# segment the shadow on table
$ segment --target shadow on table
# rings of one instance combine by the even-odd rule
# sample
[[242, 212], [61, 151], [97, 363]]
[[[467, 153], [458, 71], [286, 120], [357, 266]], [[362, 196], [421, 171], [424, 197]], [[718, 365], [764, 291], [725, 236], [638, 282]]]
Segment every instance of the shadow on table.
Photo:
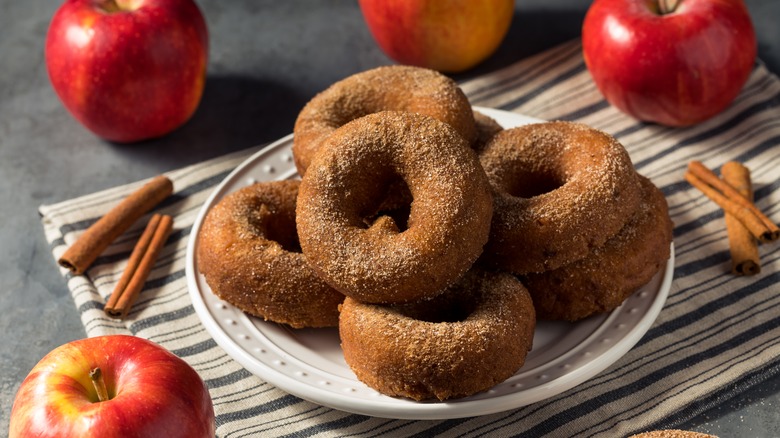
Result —
[[[117, 145], [116, 152], [136, 161], [153, 163], [162, 168], [169, 169], [176, 168], [275, 140], [292, 132], [294, 122], [300, 110], [311, 96], [304, 96], [290, 84], [270, 82], [244, 76], [210, 75], [207, 79], [203, 97], [195, 114], [184, 126], [162, 138], [129, 145]], [[579, 37], [581, 24], [588, 3], [578, 2], [565, 10], [516, 12], [513, 22], [504, 41], [494, 54], [479, 66], [462, 74], [454, 76], [456, 80], [464, 80], [496, 70], [551, 47]]]
[[[735, 384], [694, 403], [692, 406], [672, 417], [665, 419], [661, 427], [669, 428], [674, 427], [690, 430], [709, 433], [716, 435], [729, 425], [744, 424], [745, 431], [750, 431], [750, 436], [779, 436], [780, 426], [777, 421], [777, 401], [780, 394], [780, 374], [776, 374], [765, 379], [763, 372], [755, 376], [749, 376]], [[688, 420], [691, 415], [695, 416]]]
[[237, 76], [208, 76], [203, 96], [198, 108], [192, 118], [180, 128], [164, 137], [129, 145], [115, 145], [118, 152], [132, 159], [144, 161], [152, 159], [165, 167], [174, 168], [201, 161], [278, 139], [292, 132], [294, 122], [300, 109], [309, 98], [300, 95], [285, 84], [266, 82], [252, 78]]
[[523, 12], [522, 5], [518, 6], [509, 30], [502, 43], [493, 55], [475, 68], [453, 77], [459, 81], [466, 80], [507, 66], [527, 57], [581, 36], [581, 27], [589, 2], [573, 2], [570, 10], [555, 10]]

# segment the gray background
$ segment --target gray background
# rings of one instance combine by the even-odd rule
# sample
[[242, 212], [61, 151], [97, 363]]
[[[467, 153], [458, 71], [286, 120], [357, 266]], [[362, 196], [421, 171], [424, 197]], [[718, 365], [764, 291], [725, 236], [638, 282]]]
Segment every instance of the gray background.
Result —
[[[0, 0], [0, 225], [0, 359], [0, 432], [6, 432], [13, 399], [21, 380], [41, 357], [58, 345], [85, 336], [78, 314], [45, 240], [36, 208], [150, 176], [275, 139], [291, 132], [298, 110], [317, 92], [343, 77], [375, 66], [391, 63], [374, 44], [354, 0], [322, 1], [199, 0], [210, 30], [210, 56], [205, 94], [195, 115], [185, 126], [165, 138], [132, 145], [116, 145], [99, 140], [70, 117], [49, 85], [43, 55], [44, 41], [49, 22], [60, 2], [53, 0]], [[513, 25], [498, 52], [481, 66], [455, 78], [459, 80], [490, 71], [578, 36], [589, 0], [519, 0]], [[680, 428], [707, 432], [726, 437], [780, 437], [780, 376], [774, 377], [743, 394], [724, 399], [719, 406], [680, 424]], [[748, 0], [759, 40], [759, 56], [775, 74], [780, 73], [780, 1], [774, 0]]]

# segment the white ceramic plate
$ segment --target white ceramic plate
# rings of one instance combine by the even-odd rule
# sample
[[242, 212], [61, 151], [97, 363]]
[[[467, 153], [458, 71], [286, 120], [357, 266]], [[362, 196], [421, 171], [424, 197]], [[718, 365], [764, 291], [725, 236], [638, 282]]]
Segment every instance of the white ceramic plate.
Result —
[[[665, 269], [658, 273], [652, 281], [631, 296], [618, 308], [609, 314], [592, 317], [576, 323], [542, 322], [537, 323], [532, 349], [523, 367], [513, 376], [488, 391], [466, 398], [444, 402], [419, 402], [382, 395], [360, 382], [345, 363], [341, 352], [337, 329], [310, 329], [296, 330], [247, 315], [215, 296], [197, 269], [195, 257], [199, 230], [207, 211], [225, 195], [254, 182], [298, 177], [291, 154], [292, 135], [288, 135], [263, 149], [245, 161], [221, 183], [203, 206], [193, 226], [187, 250], [186, 271], [189, 289], [195, 310], [209, 332], [223, 349], [249, 371], [281, 389], [311, 402], [349, 412], [380, 417], [404, 419], [441, 419], [475, 416], [499, 412], [527, 405], [559, 394], [587, 380], [608, 367], [635, 345], [653, 323], [664, 304], [670, 288], [674, 263], [674, 250]], [[506, 112], [485, 108], [475, 108], [507, 127], [532, 123], [538, 120]]]

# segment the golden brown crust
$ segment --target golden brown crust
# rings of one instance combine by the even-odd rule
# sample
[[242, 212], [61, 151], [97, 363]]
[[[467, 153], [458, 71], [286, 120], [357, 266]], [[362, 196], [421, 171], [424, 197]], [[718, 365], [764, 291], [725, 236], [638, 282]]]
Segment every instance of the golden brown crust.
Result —
[[533, 305], [527, 291], [517, 279], [508, 274], [472, 270], [446, 292], [430, 301], [390, 306], [366, 304], [347, 298], [341, 308], [339, 330], [345, 359], [358, 378], [369, 386], [386, 395], [408, 397], [416, 400], [435, 399], [442, 400], [468, 396], [488, 389], [512, 376], [523, 364], [532, 345], [535, 322]]
[[[492, 198], [486, 177], [475, 155], [463, 138], [447, 125], [430, 117], [406, 112], [382, 112], [360, 118], [336, 130], [326, 141], [327, 146], [315, 158], [301, 183], [297, 211], [298, 231], [303, 252], [321, 278], [346, 295], [367, 302], [408, 302], [436, 295], [469, 269], [481, 252], [488, 235], [492, 210]], [[388, 187], [400, 178], [406, 183], [413, 198], [406, 225], [384, 215], [372, 220], [379, 201], [383, 200]]]
[[575, 321], [594, 314], [608, 312], [614, 309], [639, 288], [649, 282], [656, 273], [663, 268], [670, 255], [670, 244], [672, 240], [672, 226], [665, 197], [647, 178], [641, 177], [643, 192], [642, 202], [636, 212], [619, 233], [608, 240], [603, 247], [596, 248], [585, 258], [555, 270], [522, 276], [522, 281], [532, 295], [539, 319]]
[[476, 136], [476, 128], [469, 101], [454, 81], [438, 72], [418, 67], [394, 65], [380, 67], [355, 74], [335, 83], [311, 99], [300, 112], [294, 127], [293, 150], [294, 161], [300, 175], [304, 175], [316, 151], [320, 149], [325, 138], [337, 128], [359, 117], [382, 111], [406, 111], [428, 115], [450, 125], [470, 143]]
[[676, 430], [657, 430], [637, 434], [629, 437], [630, 438], [718, 438], [714, 435], [690, 431]]
[[585, 257], [592, 248], [600, 246], [610, 237], [619, 231], [638, 206], [640, 199], [640, 185], [629, 156], [623, 146], [607, 134], [582, 124], [566, 122], [546, 122], [504, 130], [495, 135], [479, 157], [494, 190], [494, 211], [490, 240], [486, 246], [484, 261], [493, 266], [518, 274], [554, 269]]
[[198, 235], [197, 258], [198, 268], [215, 294], [243, 311], [275, 322], [287, 324], [295, 328], [336, 326], [338, 322], [338, 306], [345, 297], [318, 278], [308, 265], [303, 254], [299, 252], [295, 226], [295, 210], [299, 181], [275, 181], [248, 186], [226, 196], [209, 211]]

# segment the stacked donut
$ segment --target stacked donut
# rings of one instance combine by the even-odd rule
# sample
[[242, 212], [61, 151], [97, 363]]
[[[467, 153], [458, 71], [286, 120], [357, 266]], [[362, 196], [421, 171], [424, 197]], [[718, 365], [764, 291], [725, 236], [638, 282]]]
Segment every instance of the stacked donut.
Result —
[[520, 277], [532, 296], [539, 319], [576, 321], [592, 315], [613, 310], [637, 289], [651, 280], [669, 258], [673, 229], [664, 195], [648, 179], [636, 173], [624, 147], [607, 134], [584, 125], [566, 122], [548, 122], [504, 130], [492, 137], [480, 154], [480, 160], [494, 191], [494, 211], [490, 238], [481, 260], [493, 267], [511, 272]]
[[296, 327], [338, 326], [345, 360], [360, 380], [384, 394], [421, 400], [465, 397], [488, 389], [513, 375], [522, 366], [532, 345], [536, 317], [573, 320], [616, 308], [633, 291], [649, 281], [668, 257], [671, 228], [664, 197], [653, 184], [636, 173], [623, 147], [606, 134], [576, 123], [554, 122], [504, 130], [495, 121], [472, 110], [464, 94], [452, 80], [436, 72], [414, 67], [392, 66], [367, 71], [342, 80], [313, 98], [302, 110], [295, 124], [293, 154], [301, 180], [258, 183], [227, 196], [207, 214], [199, 235], [198, 266], [215, 294], [251, 314]]

